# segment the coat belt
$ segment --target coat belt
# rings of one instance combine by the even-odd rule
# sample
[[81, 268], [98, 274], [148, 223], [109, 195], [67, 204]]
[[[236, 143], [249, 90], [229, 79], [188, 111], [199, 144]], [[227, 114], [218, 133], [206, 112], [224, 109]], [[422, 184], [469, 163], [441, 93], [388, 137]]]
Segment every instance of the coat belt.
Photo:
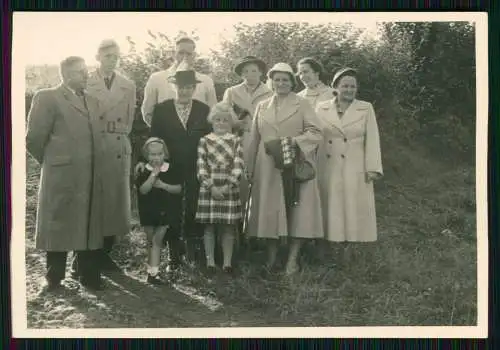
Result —
[[108, 133], [118, 134], [122, 134], [126, 135], [129, 134], [129, 131], [124, 128], [123, 129], [119, 128], [116, 128], [116, 122], [114, 121], [110, 121], [108, 122], [107, 122], [105, 130]]

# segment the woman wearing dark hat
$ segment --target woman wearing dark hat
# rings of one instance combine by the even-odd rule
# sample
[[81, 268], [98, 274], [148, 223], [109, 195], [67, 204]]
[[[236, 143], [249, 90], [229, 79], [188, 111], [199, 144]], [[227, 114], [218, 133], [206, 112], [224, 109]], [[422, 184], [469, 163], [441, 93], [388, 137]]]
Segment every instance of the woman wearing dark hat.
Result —
[[[252, 182], [251, 207], [248, 229], [249, 236], [268, 239], [268, 254], [267, 268], [271, 269], [275, 266], [278, 239], [282, 237], [291, 237], [291, 242], [286, 270], [288, 275], [298, 271], [297, 258], [303, 240], [309, 238], [323, 238], [323, 232], [319, 194], [317, 181], [314, 175], [299, 180], [299, 173], [295, 171], [299, 158], [308, 160], [312, 158], [321, 142], [321, 124], [309, 102], [292, 92], [296, 84], [294, 72], [287, 63], [277, 63], [268, 73], [274, 93], [272, 97], [265, 100], [258, 105], [252, 125], [249, 145], [245, 157], [249, 175]], [[299, 196], [293, 195], [296, 189]]]
[[324, 68], [318, 61], [309, 57], [307, 57], [300, 60], [297, 64], [297, 74], [302, 83], [304, 84], [305, 88], [296, 94], [307, 99], [314, 109], [320, 101], [321, 102], [332, 99], [333, 95], [333, 89], [324, 83]]
[[377, 240], [375, 207], [373, 181], [380, 178], [383, 174], [379, 136], [375, 113], [371, 103], [356, 99], [358, 87], [358, 82], [356, 70], [349, 68], [343, 68], [335, 74], [331, 86], [335, 89], [337, 96], [330, 100], [321, 103], [317, 106], [316, 111], [324, 126], [323, 130], [324, 142], [320, 149], [318, 171], [325, 232], [325, 238], [332, 242], [347, 241], [368, 242]]
[[[175, 269], [179, 266], [181, 251], [180, 239], [182, 231], [187, 243], [188, 253], [188, 258], [203, 262], [201, 241], [203, 236], [203, 230], [195, 221], [195, 217], [198, 199], [199, 183], [197, 179], [197, 148], [200, 139], [211, 132], [212, 128], [207, 119], [210, 112], [209, 106], [193, 98], [196, 85], [200, 82], [196, 78], [195, 72], [181, 65], [170, 80], [176, 87], [176, 98], [167, 100], [155, 105], [151, 122], [150, 136], [162, 139], [168, 148], [171, 162], [179, 166], [182, 172], [183, 184], [183, 209], [182, 224], [177, 227], [171, 227], [166, 236], [168, 244], [170, 260], [169, 268]], [[143, 167], [144, 163], [136, 167], [136, 171]]]
[[[258, 103], [272, 96], [272, 91], [262, 82], [262, 78], [267, 69], [264, 61], [254, 56], [246, 56], [237, 63], [234, 69], [235, 73], [243, 79], [243, 82], [227, 89], [224, 94], [223, 101], [232, 106], [234, 111], [234, 117], [238, 119], [235, 123], [235, 128], [242, 137], [242, 142], [244, 151], [248, 148], [249, 132], [252, 118]], [[240, 186], [240, 199], [244, 207], [248, 194], [248, 182], [243, 177]]]

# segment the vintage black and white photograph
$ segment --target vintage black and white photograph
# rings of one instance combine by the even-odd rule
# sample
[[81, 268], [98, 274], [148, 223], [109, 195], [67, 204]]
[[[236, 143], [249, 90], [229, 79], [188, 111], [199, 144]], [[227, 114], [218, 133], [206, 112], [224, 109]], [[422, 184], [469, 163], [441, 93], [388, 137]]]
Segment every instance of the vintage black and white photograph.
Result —
[[487, 15], [479, 13], [249, 13], [17, 12], [13, 21], [13, 208], [12, 261], [13, 335], [25, 337], [198, 337], [213, 336], [236, 337], [481, 337], [487, 335], [488, 251], [486, 184], [488, 86]]

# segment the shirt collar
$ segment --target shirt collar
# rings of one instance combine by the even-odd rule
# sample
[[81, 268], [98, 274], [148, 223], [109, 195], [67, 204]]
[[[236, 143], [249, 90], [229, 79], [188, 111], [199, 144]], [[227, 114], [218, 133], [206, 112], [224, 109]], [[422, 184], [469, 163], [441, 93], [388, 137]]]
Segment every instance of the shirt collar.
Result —
[[[79, 96], [75, 90], [73, 89], [68, 85], [64, 83], [63, 82], [63, 86], [75, 95], [78, 96]], [[86, 92], [85, 88], [83, 91], [84, 95]]]
[[[169, 168], [170, 164], [168, 162], [164, 162], [161, 166], [160, 168], [160, 172], [166, 172]], [[147, 170], [152, 171], [153, 169], [153, 168], [148, 162], [145, 167], [146, 167]]]
[[192, 98], [191, 101], [187, 104], [180, 104], [177, 100], [176, 98], [174, 101], [175, 106], [182, 109], [187, 109], [191, 108], [192, 104]]

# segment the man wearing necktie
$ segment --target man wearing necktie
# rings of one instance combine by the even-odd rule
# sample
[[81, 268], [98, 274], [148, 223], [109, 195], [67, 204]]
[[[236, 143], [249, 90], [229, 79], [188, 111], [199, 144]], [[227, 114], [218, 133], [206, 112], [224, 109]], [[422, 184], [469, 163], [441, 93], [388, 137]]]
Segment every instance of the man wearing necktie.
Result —
[[[160, 103], [167, 100], [176, 98], [177, 91], [175, 84], [168, 83], [170, 77], [174, 75], [181, 65], [185, 65], [190, 70], [195, 70], [194, 66], [196, 59], [196, 45], [194, 40], [188, 37], [181, 37], [176, 42], [176, 47], [174, 55], [175, 63], [166, 70], [155, 72], [150, 76], [144, 89], [144, 97], [141, 109], [143, 119], [146, 124], [150, 126], [155, 106]], [[192, 98], [201, 102], [211, 107], [217, 103], [217, 99], [213, 79], [209, 76], [195, 71], [195, 76], [198, 81]]]
[[[203, 82], [197, 79], [196, 72], [187, 65], [181, 63], [175, 73], [168, 77], [167, 81], [173, 84], [175, 89], [175, 98], [169, 99], [155, 105], [152, 112], [150, 136], [161, 138], [166, 144], [169, 151], [169, 161], [178, 165], [182, 172], [184, 181], [183, 188], [183, 211], [182, 220], [177, 227], [169, 227], [166, 237], [169, 259], [168, 270], [172, 278], [176, 277], [183, 253], [189, 262], [204, 263], [203, 247], [202, 243], [203, 231], [202, 226], [195, 222], [195, 217], [198, 200], [199, 182], [197, 178], [197, 148], [200, 139], [211, 132], [212, 128], [207, 119], [210, 109], [208, 105], [193, 98], [197, 86]], [[145, 166], [145, 159], [136, 166], [137, 171]], [[186, 251], [183, 251], [181, 238], [184, 238]]]
[[107, 219], [103, 226], [104, 238], [104, 247], [100, 255], [101, 267], [104, 271], [116, 271], [120, 269], [109, 255], [116, 240], [122, 237], [130, 231], [131, 204], [130, 193], [130, 175], [132, 150], [129, 135], [132, 129], [136, 104], [136, 87], [135, 83], [120, 73], [116, 69], [120, 56], [120, 50], [116, 41], [107, 39], [101, 42], [98, 48], [96, 58], [99, 63], [98, 69], [90, 74], [88, 85], [88, 93], [98, 99], [101, 105], [103, 114], [97, 121], [99, 137], [103, 147], [103, 151], [100, 155], [103, 164], [101, 176], [103, 180], [102, 192], [104, 201], [103, 214]]
[[80, 57], [71, 56], [61, 62], [60, 69], [63, 84], [53, 88], [43, 89], [35, 93], [28, 117], [26, 144], [27, 151], [41, 166], [41, 172], [37, 210], [36, 235], [36, 247], [47, 252], [46, 267], [47, 290], [52, 291], [64, 287], [61, 283], [65, 277], [65, 269], [68, 251], [73, 251], [74, 262], [73, 266], [79, 271], [78, 278], [83, 286], [93, 290], [98, 290], [102, 288], [99, 264], [95, 264], [98, 251], [103, 245], [101, 205], [102, 200], [99, 181], [100, 165], [95, 156], [101, 152], [101, 145], [97, 137], [95, 123], [100, 114], [99, 102], [85, 93], [88, 75], [85, 61]]

